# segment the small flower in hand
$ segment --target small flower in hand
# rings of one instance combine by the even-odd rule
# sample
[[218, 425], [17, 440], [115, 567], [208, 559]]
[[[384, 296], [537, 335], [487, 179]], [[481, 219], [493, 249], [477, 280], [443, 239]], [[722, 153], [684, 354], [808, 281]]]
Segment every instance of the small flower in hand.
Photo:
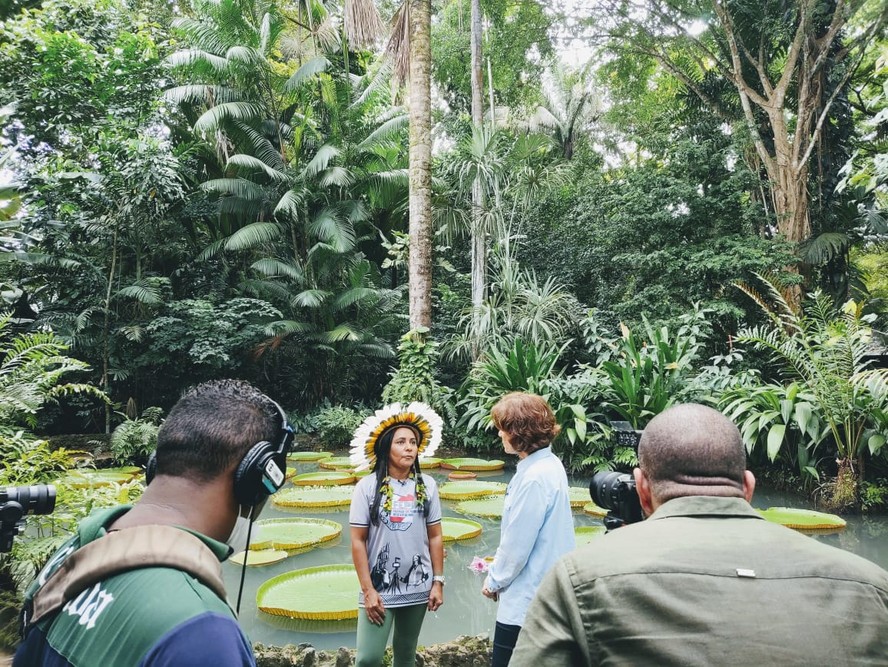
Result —
[[475, 556], [472, 561], [468, 566], [468, 568], [477, 574], [483, 573], [487, 572], [489, 567], [489, 563], [488, 559], [476, 556]]

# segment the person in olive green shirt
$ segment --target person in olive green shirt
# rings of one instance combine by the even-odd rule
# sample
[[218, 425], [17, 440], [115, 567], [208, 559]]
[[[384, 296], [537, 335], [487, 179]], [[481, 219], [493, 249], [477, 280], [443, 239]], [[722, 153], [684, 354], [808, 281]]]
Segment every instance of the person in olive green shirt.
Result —
[[634, 473], [639, 499], [647, 520], [620, 528], [563, 558], [544, 579], [530, 607], [510, 666], [655, 665], [888, 665], [888, 573], [871, 562], [761, 518], [750, 505], [756, 479], [746, 468], [745, 452], [738, 429], [719, 412], [698, 404], [675, 406], [651, 420], [639, 443], [639, 467]]

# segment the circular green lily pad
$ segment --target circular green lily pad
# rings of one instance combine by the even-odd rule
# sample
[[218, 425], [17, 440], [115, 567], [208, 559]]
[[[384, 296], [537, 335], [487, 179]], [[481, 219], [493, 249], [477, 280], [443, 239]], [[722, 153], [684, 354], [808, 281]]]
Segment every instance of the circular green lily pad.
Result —
[[296, 451], [294, 452], [290, 452], [287, 456], [287, 460], [298, 462], [309, 462], [318, 461], [322, 459], [332, 457], [333, 453], [323, 451], [319, 452], [309, 451]]
[[358, 618], [358, 595], [360, 588], [356, 572], [352, 564], [314, 567], [298, 570], [274, 577], [261, 585], [257, 591], [257, 606], [264, 613], [298, 619], [321, 620], [340, 620]]
[[605, 509], [598, 506], [593, 502], [589, 501], [582, 508], [585, 513], [592, 516], [599, 517], [604, 517], [608, 514], [608, 510]]
[[606, 528], [602, 525], [600, 526], [581, 526], [575, 527], [575, 536], [576, 546], [579, 547], [588, 544], [596, 538], [606, 533]]
[[286, 467], [285, 477], [286, 479], [290, 479], [299, 473], [297, 468], [288, 466], [289, 467]]
[[505, 496], [495, 496], [468, 500], [458, 503], [455, 508], [459, 513], [491, 518], [502, 518], [504, 508]]
[[504, 461], [498, 460], [488, 460], [476, 458], [451, 458], [442, 461], [441, 466], [446, 469], [456, 470], [485, 471], [501, 470], [505, 465]]
[[447, 482], [439, 488], [439, 494], [442, 499], [455, 500], [463, 500], [488, 496], [505, 494], [507, 485], [499, 482], [489, 482], [473, 480]]
[[344, 469], [353, 470], [356, 466], [351, 461], [349, 456], [341, 456], [339, 457], [328, 457], [320, 460], [318, 464], [320, 468], [333, 470], [340, 469]]
[[472, 520], [450, 517], [444, 517], [442, 520], [443, 542], [447, 542], [471, 539], [481, 534], [482, 530], [482, 525]]
[[329, 486], [323, 487], [301, 486], [282, 490], [272, 496], [272, 503], [276, 506], [313, 508], [342, 507], [350, 505], [354, 489], [349, 486]]
[[420, 470], [428, 470], [438, 468], [442, 465], [442, 458], [429, 457], [427, 458], [420, 458]]
[[255, 532], [250, 545], [251, 550], [259, 550], [272, 548], [282, 550], [292, 550], [303, 549], [336, 539], [341, 534], [342, 526], [337, 522], [323, 519], [299, 517], [291, 518], [261, 519], [255, 522], [254, 528]]
[[263, 566], [273, 564], [282, 561], [288, 557], [287, 552], [282, 550], [267, 549], [261, 550], [251, 550], [248, 552], [242, 551], [231, 556], [229, 560], [238, 565], [243, 565], [246, 557], [246, 566]]
[[357, 480], [358, 479], [365, 477], [373, 472], [371, 469], [366, 469], [361, 471], [355, 470], [351, 472]]
[[569, 487], [569, 498], [571, 507], [575, 509], [580, 509], [590, 502], [590, 496], [589, 489], [584, 487]]
[[58, 480], [58, 483], [76, 488], [88, 488], [106, 486], [110, 486], [114, 484], [122, 484], [134, 479], [134, 474], [129, 472], [123, 472], [113, 469], [89, 470], [71, 470], [63, 477]]
[[843, 530], [846, 526], [846, 521], [837, 515], [810, 510], [784, 507], [773, 507], [766, 510], [757, 510], [766, 520], [786, 526], [801, 531], [836, 532]]
[[330, 486], [351, 484], [355, 481], [355, 477], [352, 473], [345, 471], [318, 471], [320, 472], [305, 473], [294, 476], [291, 481], [295, 486]]

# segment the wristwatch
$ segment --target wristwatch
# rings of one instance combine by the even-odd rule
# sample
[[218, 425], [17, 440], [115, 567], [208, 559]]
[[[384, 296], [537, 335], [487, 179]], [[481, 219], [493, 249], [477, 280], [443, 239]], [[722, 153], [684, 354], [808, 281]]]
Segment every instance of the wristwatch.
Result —
[[442, 586], [445, 585], [445, 576], [443, 575], [434, 575], [432, 579], [434, 583], [435, 582], [438, 582], [442, 584]]

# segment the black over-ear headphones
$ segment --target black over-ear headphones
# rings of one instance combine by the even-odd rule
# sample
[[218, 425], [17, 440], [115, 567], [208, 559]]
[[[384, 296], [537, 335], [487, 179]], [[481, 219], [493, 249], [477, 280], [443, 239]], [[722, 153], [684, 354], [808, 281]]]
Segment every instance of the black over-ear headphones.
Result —
[[[244, 456], [234, 472], [234, 493], [239, 504], [243, 505], [254, 506], [279, 489], [285, 482], [286, 456], [291, 448], [294, 436], [294, 428], [288, 424], [285, 412], [276, 402], [272, 401], [281, 416], [281, 427], [279, 440], [277, 444], [266, 441], [262, 441], [254, 445]], [[152, 452], [149, 458], [146, 469], [146, 481], [149, 485], [157, 472], [156, 452]]]

